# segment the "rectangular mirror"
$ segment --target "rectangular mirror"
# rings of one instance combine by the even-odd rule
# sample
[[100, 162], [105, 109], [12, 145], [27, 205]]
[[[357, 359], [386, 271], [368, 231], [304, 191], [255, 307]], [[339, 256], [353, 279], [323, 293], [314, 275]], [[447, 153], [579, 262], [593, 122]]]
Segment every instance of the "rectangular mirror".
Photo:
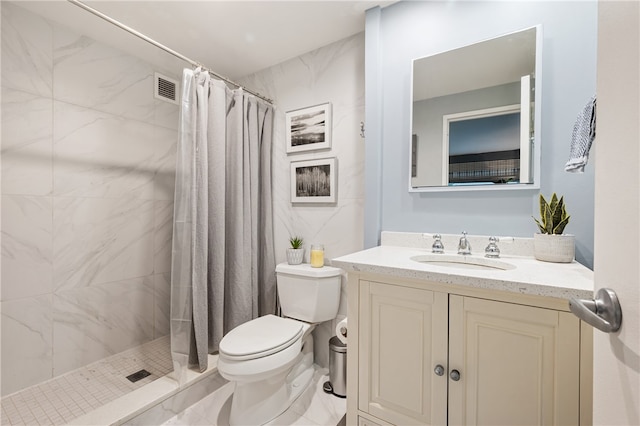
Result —
[[540, 152], [541, 68], [541, 26], [537, 26], [445, 52], [413, 60], [412, 81], [409, 190], [413, 192], [482, 189], [539, 189]]

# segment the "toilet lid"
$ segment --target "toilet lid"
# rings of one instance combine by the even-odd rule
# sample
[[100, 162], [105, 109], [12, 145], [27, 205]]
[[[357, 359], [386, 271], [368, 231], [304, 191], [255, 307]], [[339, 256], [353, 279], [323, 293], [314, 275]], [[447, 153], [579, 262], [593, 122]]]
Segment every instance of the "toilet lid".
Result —
[[303, 333], [303, 327], [300, 322], [287, 318], [283, 318], [272, 315], [266, 315], [245, 323], [231, 330], [228, 334], [224, 336], [219, 345], [219, 352], [230, 358], [241, 360], [251, 359], [266, 356], [280, 351], [288, 347], [301, 337]]

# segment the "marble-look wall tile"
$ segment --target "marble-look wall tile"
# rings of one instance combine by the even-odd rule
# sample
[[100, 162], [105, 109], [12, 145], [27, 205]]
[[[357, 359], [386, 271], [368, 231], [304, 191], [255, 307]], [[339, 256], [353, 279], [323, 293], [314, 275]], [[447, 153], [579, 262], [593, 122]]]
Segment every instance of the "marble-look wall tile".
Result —
[[154, 338], [158, 338], [166, 335], [170, 333], [170, 315], [171, 277], [170, 273], [166, 273], [162, 274], [154, 274]]
[[171, 272], [172, 250], [173, 214], [174, 202], [161, 201], [155, 201], [155, 219], [154, 242], [154, 274]]
[[52, 139], [53, 135], [52, 102], [51, 98], [31, 94], [27, 92], [2, 88], [2, 129], [1, 148], [2, 194], [41, 195], [50, 195], [52, 190]]
[[63, 27], [56, 25], [54, 29], [54, 69], [55, 77], [53, 87], [54, 99], [133, 119], [153, 123], [155, 118], [154, 77], [152, 67], [139, 59]]
[[1, 77], [2, 87], [8, 87], [51, 98], [53, 77], [52, 66], [52, 39], [53, 31], [51, 23], [44, 19], [15, 5], [11, 2], [2, 1], [1, 49]]
[[286, 203], [276, 203], [275, 208], [274, 220], [275, 238], [275, 246], [282, 248], [276, 252], [276, 259], [278, 263], [286, 260], [285, 249], [288, 245], [288, 235], [302, 235], [305, 239], [305, 262], [309, 262], [309, 246], [314, 243], [324, 244], [326, 264], [330, 264], [331, 259], [339, 256], [357, 251], [362, 249], [363, 235], [362, 223], [363, 219], [364, 199], [352, 199], [350, 200], [343, 200], [334, 207], [324, 207], [304, 206], [289, 208]]
[[[275, 256], [278, 263], [284, 261], [289, 236], [300, 235], [305, 239], [306, 248], [305, 261], [309, 261], [309, 245], [315, 242], [324, 244], [327, 263], [333, 258], [363, 249], [364, 239], [364, 140], [360, 135], [360, 123], [364, 121], [364, 34], [358, 34], [267, 69], [242, 79], [241, 83], [277, 100], [274, 128], [273, 173]], [[338, 166], [338, 202], [334, 205], [292, 205], [290, 201], [290, 162], [326, 157], [336, 157]], [[331, 101], [333, 114], [332, 147], [328, 150], [287, 155], [285, 143], [286, 139], [285, 116], [286, 111]], [[315, 361], [319, 366], [328, 367], [329, 358], [328, 339], [335, 334], [335, 320], [318, 325], [314, 333], [314, 351]], [[346, 278], [343, 278], [339, 315], [346, 316]]]
[[100, 197], [129, 197], [147, 199], [154, 199], [154, 177], [161, 161], [165, 161], [176, 141], [169, 138], [156, 138], [156, 128], [152, 125], [57, 101], [54, 104], [54, 120], [55, 124], [54, 137], [54, 195], [59, 196]]
[[34, 197], [2, 195], [1, 214], [2, 219], [1, 228], [2, 261], [1, 282], [1, 300], [5, 301], [52, 293], [52, 197]]
[[1, 333], [2, 337], [1, 354], [2, 384], [0, 393], [4, 396], [52, 377], [52, 295], [48, 295], [3, 302], [1, 304]]
[[[278, 104], [275, 116], [274, 135], [274, 204], [276, 261], [284, 261], [289, 235], [300, 235], [305, 238], [307, 246], [313, 242], [324, 243], [326, 259], [363, 249], [364, 189], [364, 142], [360, 135], [360, 122], [364, 120], [364, 34], [358, 34], [247, 77], [240, 82], [277, 100]], [[290, 162], [325, 157], [336, 157], [338, 161], [338, 202], [334, 205], [310, 206], [290, 204]], [[308, 153], [287, 155], [285, 143], [285, 111], [331, 101], [333, 108], [332, 149]]]
[[[277, 92], [278, 106], [275, 116], [275, 160], [283, 166], [276, 166], [277, 170], [287, 171], [289, 162], [317, 158], [336, 157], [338, 161], [338, 199], [364, 198], [364, 140], [360, 135], [360, 123], [364, 121], [364, 38], [361, 34], [340, 41], [272, 68], [268, 73], [269, 77], [255, 84], [269, 84], [267, 93]], [[332, 103], [332, 146], [330, 150], [286, 155], [285, 144], [286, 137], [285, 116], [286, 111], [327, 102]], [[300, 82], [300, 86], [296, 86], [292, 81]], [[306, 76], [307, 81], [299, 76]]]
[[[3, 394], [168, 333], [172, 217], [179, 106], [153, 98], [153, 66], [75, 33], [21, 8], [19, 4], [2, 1], [2, 134], [1, 149], [2, 197], [0, 204], [2, 219], [1, 297], [2, 303], [2, 390]], [[52, 311], [55, 303], [55, 328]]]
[[57, 375], [152, 340], [154, 333], [153, 315], [154, 307], [154, 287], [153, 276], [134, 279], [69, 290], [55, 293], [53, 297], [53, 373]]
[[54, 287], [57, 291], [100, 283], [116, 281], [137, 277], [147, 276], [153, 273], [154, 201], [130, 199], [77, 198], [55, 198], [54, 200], [54, 212], [53, 216], [54, 232], [53, 249], [54, 269], [53, 273]]
[[154, 131], [154, 138], [156, 147], [154, 152], [156, 156], [156, 166], [154, 180], [154, 200], [174, 201], [176, 160], [179, 133], [174, 130], [156, 127]]
[[[158, 126], [177, 131], [179, 130], [180, 105], [157, 99], [155, 101], [155, 119], [154, 124]], [[167, 73], [161, 73], [168, 77], [173, 78], [178, 82], [178, 86], [175, 92], [181, 97], [181, 76], [174, 76]]]

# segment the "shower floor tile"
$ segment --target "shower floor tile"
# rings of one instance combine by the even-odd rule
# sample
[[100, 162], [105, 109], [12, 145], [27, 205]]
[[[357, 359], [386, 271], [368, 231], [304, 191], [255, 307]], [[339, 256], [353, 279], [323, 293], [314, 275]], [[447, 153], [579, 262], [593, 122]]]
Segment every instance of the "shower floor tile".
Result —
[[[2, 410], [0, 425], [62, 425], [151, 382], [156, 379], [165, 375], [172, 370], [169, 335], [160, 338], [69, 372], [2, 398], [0, 403]], [[142, 369], [146, 370], [152, 374], [134, 383], [128, 381], [127, 376]]]

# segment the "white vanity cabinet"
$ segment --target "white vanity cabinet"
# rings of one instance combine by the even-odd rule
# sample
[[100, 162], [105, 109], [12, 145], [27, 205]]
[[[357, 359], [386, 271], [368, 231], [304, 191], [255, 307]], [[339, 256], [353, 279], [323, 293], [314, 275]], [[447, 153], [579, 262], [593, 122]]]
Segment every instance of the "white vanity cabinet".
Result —
[[455, 295], [451, 294], [449, 298], [449, 370], [460, 370], [459, 381], [449, 380], [449, 398], [448, 414], [449, 425], [495, 425], [579, 425], [580, 345], [580, 321], [571, 313], [549, 309]]
[[581, 418], [581, 404], [591, 403], [587, 394], [580, 400], [581, 390], [591, 392], [589, 355], [590, 329], [581, 330], [581, 322], [565, 308], [565, 301], [553, 298], [517, 294], [384, 276], [349, 272], [348, 411], [347, 424], [376, 425], [573, 425], [588, 424], [587, 413]]
[[360, 337], [358, 355], [358, 408], [376, 417], [397, 425], [446, 424], [447, 414], [447, 375], [438, 376], [433, 373], [435, 365], [447, 365], [448, 343], [448, 295], [444, 293], [367, 281], [359, 281], [360, 306], [358, 332]]

